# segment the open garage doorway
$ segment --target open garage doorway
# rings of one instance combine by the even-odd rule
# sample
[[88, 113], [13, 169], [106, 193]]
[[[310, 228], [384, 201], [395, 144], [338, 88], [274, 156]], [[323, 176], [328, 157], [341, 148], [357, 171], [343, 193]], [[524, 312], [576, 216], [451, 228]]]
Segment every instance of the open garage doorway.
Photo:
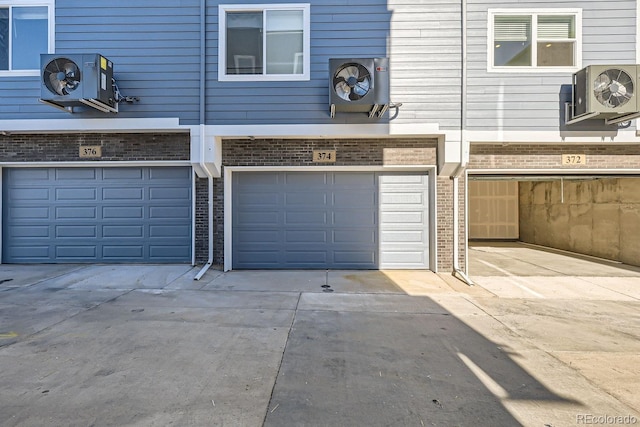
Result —
[[[478, 248], [484, 248], [485, 254], [492, 246], [496, 252], [504, 251], [505, 243], [525, 245], [552, 253], [561, 253], [565, 256], [572, 255], [596, 262], [603, 262], [616, 266], [640, 267], [640, 205], [640, 176], [603, 174], [589, 175], [574, 175], [490, 174], [483, 170], [482, 174], [468, 173], [468, 273], [473, 280], [482, 267], [477, 262]], [[504, 259], [496, 267], [512, 274], [526, 274], [517, 270], [508, 271], [518, 263]], [[529, 261], [536, 262], [537, 257], [528, 252]], [[541, 263], [553, 263], [546, 257], [542, 257]], [[483, 268], [482, 275], [488, 272]], [[540, 269], [536, 274], [542, 274]]]

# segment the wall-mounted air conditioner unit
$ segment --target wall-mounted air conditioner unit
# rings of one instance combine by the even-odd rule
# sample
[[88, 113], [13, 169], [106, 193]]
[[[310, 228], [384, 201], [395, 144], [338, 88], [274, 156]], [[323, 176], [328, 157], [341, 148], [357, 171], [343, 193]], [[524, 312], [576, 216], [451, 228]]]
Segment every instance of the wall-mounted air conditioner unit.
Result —
[[74, 112], [74, 107], [87, 106], [103, 112], [117, 113], [118, 109], [113, 78], [113, 63], [102, 55], [95, 53], [91, 54], [41, 54], [41, 102], [72, 113]]
[[573, 74], [572, 113], [566, 124], [570, 124], [589, 119], [604, 119], [606, 124], [613, 124], [627, 121], [640, 116], [640, 105], [638, 92], [638, 74], [640, 67], [634, 64], [626, 65], [590, 65]]
[[329, 72], [330, 112], [332, 119], [336, 112], [361, 113], [366, 113], [371, 117], [380, 117], [388, 110], [390, 99], [389, 58], [331, 58], [329, 62]]

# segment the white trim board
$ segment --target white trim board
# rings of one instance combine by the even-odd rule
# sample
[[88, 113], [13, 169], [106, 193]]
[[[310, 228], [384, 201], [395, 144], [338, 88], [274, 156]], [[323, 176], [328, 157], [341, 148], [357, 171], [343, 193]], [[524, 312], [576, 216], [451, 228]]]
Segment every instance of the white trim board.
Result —
[[178, 118], [114, 118], [77, 119], [73, 118], [60, 120], [47, 119], [43, 120], [0, 120], [0, 133], [4, 135], [15, 133], [79, 133], [102, 132], [107, 133], [130, 132], [187, 132], [189, 128], [181, 127]]

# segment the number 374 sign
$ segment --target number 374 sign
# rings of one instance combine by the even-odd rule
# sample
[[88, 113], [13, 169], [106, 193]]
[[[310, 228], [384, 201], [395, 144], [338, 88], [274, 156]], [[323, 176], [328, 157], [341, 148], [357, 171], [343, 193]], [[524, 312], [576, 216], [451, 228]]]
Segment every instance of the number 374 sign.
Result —
[[313, 153], [313, 162], [331, 163], [335, 163], [336, 161], [336, 150], [314, 150]]

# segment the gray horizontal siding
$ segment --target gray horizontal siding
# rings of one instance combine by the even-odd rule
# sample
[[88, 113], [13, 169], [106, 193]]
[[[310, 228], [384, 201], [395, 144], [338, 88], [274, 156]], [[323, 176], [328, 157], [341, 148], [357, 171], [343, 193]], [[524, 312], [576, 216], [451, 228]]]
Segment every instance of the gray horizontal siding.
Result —
[[597, 64], [634, 63], [636, 44], [636, 2], [631, 0], [589, 1], [561, 1], [543, 0], [527, 2], [514, 0], [502, 1], [469, 0], [468, 7], [467, 57], [468, 61], [468, 109], [466, 127], [472, 130], [525, 130], [558, 131], [560, 119], [560, 98], [561, 86], [572, 84], [572, 73], [503, 73], [487, 73], [487, 9], [544, 9], [563, 8], [582, 9], [582, 66]]
[[[56, 0], [56, 53], [78, 53], [99, 52], [114, 62], [114, 76], [123, 95], [140, 97], [140, 103], [133, 105], [121, 104], [118, 117], [180, 117], [185, 123], [198, 121], [199, 90], [200, 16], [199, 0], [165, 0], [161, 2], [146, 0], [112, 0], [107, 5], [103, 3], [72, 0]], [[2, 78], [0, 80], [0, 111], [3, 119], [67, 119], [83, 117], [105, 117], [104, 113], [89, 111], [72, 115], [37, 102], [40, 95], [40, 77]]]
[[[311, 14], [311, 82], [218, 82], [217, 77], [217, 31], [208, 33], [207, 122], [218, 124], [269, 123], [337, 123], [372, 122], [363, 114], [338, 114], [334, 120], [328, 117], [328, 60], [332, 57], [365, 57], [390, 56], [391, 101], [403, 104], [394, 122], [399, 123], [427, 122], [437, 123], [444, 128], [457, 128], [460, 123], [460, 7], [457, 1], [432, 1], [428, 2], [363, 0], [350, 2], [347, 8], [343, 1], [312, 1]], [[217, 13], [217, 7], [208, 9], [210, 17]], [[252, 97], [244, 96], [249, 91]]]
[[[328, 113], [328, 62], [330, 57], [390, 57], [391, 101], [403, 104], [395, 121], [399, 123], [438, 123], [443, 128], [457, 128], [460, 124], [460, 2], [456, 0], [417, 1], [413, 0], [349, 0], [311, 0], [311, 81], [298, 82], [218, 82], [218, 1], [208, 1], [206, 8], [206, 120], [207, 124], [327, 123], [371, 122], [365, 114], [339, 114], [332, 120]], [[56, 0], [56, 53], [98, 52], [113, 60], [116, 80], [123, 95], [140, 97], [138, 104], [121, 104], [118, 117], [179, 117], [183, 125], [199, 123], [200, 81], [200, 0], [114, 0], [106, 4], [76, 0]], [[0, 119], [66, 119], [82, 117], [104, 117], [103, 113], [93, 112], [71, 115], [39, 103], [40, 91], [39, 77], [0, 78]], [[264, 0], [237, 1], [238, 4], [265, 4]]]

